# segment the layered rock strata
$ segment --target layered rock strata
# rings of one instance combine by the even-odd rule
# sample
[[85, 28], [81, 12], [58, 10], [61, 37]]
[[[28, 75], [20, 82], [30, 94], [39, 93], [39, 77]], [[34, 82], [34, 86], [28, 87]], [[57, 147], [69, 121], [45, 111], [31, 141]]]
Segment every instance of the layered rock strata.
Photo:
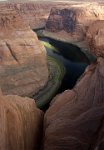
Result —
[[[25, 23], [26, 21], [29, 26], [30, 24], [31, 29], [41, 28], [44, 27], [48, 18], [51, 8], [55, 6], [57, 4], [55, 3], [49, 2], [44, 2], [44, 3], [40, 1], [39, 2], [37, 1], [33, 2], [29, 1], [31, 2], [27, 1], [16, 1], [12, 2], [8, 1], [10, 2], [2, 3], [4, 2], [0, 3], [0, 9], [3, 10], [9, 9], [9, 10], [11, 9], [15, 11], [20, 14], [20, 15], [25, 21]], [[59, 7], [62, 5], [60, 3], [56, 3], [60, 6]]]
[[44, 47], [39, 41], [36, 35], [30, 28], [26, 23], [24, 23], [23, 19], [21, 19], [20, 15], [13, 11], [14, 10], [8, 10], [0, 12], [0, 85], [3, 92], [3, 93], [8, 94], [14, 94], [24, 96], [31, 96], [34, 94], [41, 88], [45, 85], [48, 79], [48, 70], [46, 56], [46, 52]]
[[64, 41], [75, 45], [79, 47], [87, 56], [90, 60], [89, 48], [90, 50], [89, 46], [88, 42], [87, 42], [85, 37], [86, 37], [87, 30], [88, 28], [94, 21], [99, 20], [103, 20], [104, 18], [104, 5], [103, 5], [99, 3], [83, 3], [81, 4], [73, 5], [69, 7], [62, 9], [64, 8], [58, 9], [60, 8], [53, 8], [50, 13], [50, 15], [46, 24], [46, 28], [45, 29], [42, 33], [43, 36], [50, 37], [56, 39], [60, 41]]
[[69, 150], [81, 150], [81, 149], [85, 150], [89, 149], [93, 150], [97, 149], [98, 150], [103, 150], [104, 148], [104, 138], [103, 134], [104, 130], [104, 91], [103, 93], [104, 85], [104, 59], [102, 58], [98, 58], [97, 62], [96, 62], [88, 67], [82, 77], [74, 88], [73, 90], [68, 90], [59, 95], [57, 95], [54, 99], [45, 115], [44, 124], [44, 132], [45, 130], [44, 138], [44, 142], [43, 149], [46, 150], [58, 150], [62, 149]]
[[22, 98], [16, 95], [13, 95], [5, 96], [0, 93], [0, 150], [38, 150], [40, 145], [41, 135], [42, 131], [43, 113], [38, 109], [36, 107], [35, 101], [29, 98]]
[[42, 2], [37, 2], [33, 3], [31, 2], [27, 3], [29, 2], [25, 3], [27, 2], [23, 3], [18, 2], [16, 3], [8, 3], [4, 5], [5, 8], [12, 9], [18, 12], [21, 16], [28, 24], [33, 29], [37, 28], [41, 28], [44, 27], [49, 14], [50, 10], [52, 7], [53, 6], [50, 6], [54, 4], [47, 3], [43, 4]]
[[[86, 31], [86, 29], [93, 21], [98, 20], [103, 20], [104, 18], [104, 10], [103, 12], [104, 7], [99, 4], [95, 5], [97, 4], [85, 3], [87, 4], [78, 5], [74, 5], [68, 8], [61, 9], [53, 8], [50, 13], [50, 15], [47, 22], [46, 26], [46, 30], [52, 32], [59, 33], [63, 32], [69, 35], [67, 36], [72, 39], [75, 43], [75, 41], [80, 41], [84, 39]], [[63, 34], [62, 37], [64, 36]]]
[[54, 2], [48, 1], [43, 1], [45, 2], [39, 1], [35, 1], [21, 0], [23, 1], [19, 0], [7, 0], [9, 1], [1, 2], [0, 3], [0, 9], [2, 10], [11, 9], [15, 11], [20, 14], [23, 19], [29, 24], [32, 29], [42, 28], [45, 27], [47, 21], [51, 8], [55, 7], [62, 8], [67, 7], [71, 7], [69, 6], [73, 4], [80, 3], [75, 1], [76, 2], [70, 1], [71, 2], [64, 1], [66, 2], [61, 2], [57, 1], [57, 3], [53, 1]]

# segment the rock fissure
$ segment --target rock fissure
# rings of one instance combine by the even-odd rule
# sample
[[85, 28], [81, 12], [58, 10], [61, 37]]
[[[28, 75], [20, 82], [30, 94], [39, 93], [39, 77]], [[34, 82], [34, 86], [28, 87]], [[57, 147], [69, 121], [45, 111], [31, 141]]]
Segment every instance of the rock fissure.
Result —
[[10, 45], [6, 42], [6, 46], [7, 46], [14, 60], [19, 64], [19, 60], [17, 59], [16, 55], [13, 51]]

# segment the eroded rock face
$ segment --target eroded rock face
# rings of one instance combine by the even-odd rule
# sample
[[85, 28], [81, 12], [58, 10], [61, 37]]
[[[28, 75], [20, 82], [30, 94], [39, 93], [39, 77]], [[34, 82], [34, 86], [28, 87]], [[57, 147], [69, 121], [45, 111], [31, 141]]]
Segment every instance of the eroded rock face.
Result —
[[104, 19], [104, 6], [99, 4], [93, 3], [94, 4], [88, 3], [74, 5], [68, 8], [61, 9], [57, 8], [53, 8], [50, 13], [50, 15], [47, 22], [46, 27], [46, 31], [53, 33], [53, 35], [56, 33], [59, 39], [63, 39], [67, 41], [74, 41], [72, 42], [80, 41], [84, 40], [87, 27], [94, 21], [96, 20], [100, 20]]
[[18, 1], [3, 3], [0, 4], [0, 10], [7, 10], [5, 9], [9, 10], [11, 9], [15, 11], [21, 15], [21, 16], [25, 21], [25, 23], [26, 21], [29, 26], [30, 24], [31, 29], [41, 28], [45, 26], [46, 22], [47, 19], [50, 11], [52, 7], [54, 7], [55, 4], [54, 3], [44, 2], [44, 3], [36, 1], [34, 2], [29, 1], [31, 2], [25, 0], [24, 2], [22, 1]]
[[18, 14], [12, 10], [9, 9], [9, 10], [5, 12], [5, 11], [0, 12], [0, 85], [3, 92], [3, 93], [8, 94], [13, 94], [25, 96], [31, 96], [41, 88], [45, 85], [48, 79], [48, 70], [46, 56], [46, 52], [44, 47], [39, 41], [35, 33], [31, 30], [29, 26], [28, 27], [21, 18], [19, 14]]
[[98, 150], [103, 150], [104, 148], [104, 135], [103, 137], [104, 131], [104, 81], [104, 60], [103, 58], [99, 58], [95, 64], [90, 65], [86, 70], [81, 79], [74, 88], [73, 90], [68, 90], [57, 96], [56, 97], [53, 101], [50, 107], [46, 113], [45, 115], [44, 126], [45, 135], [44, 136], [44, 150], [58, 150], [62, 149], [67, 150], [82, 150], [80, 149], [86, 150], [90, 149], [93, 150], [97, 149]]
[[93, 22], [89, 27], [86, 35], [86, 39], [89, 45], [90, 49], [90, 51], [96, 55], [97, 57], [102, 56], [100, 57], [104, 57], [104, 20], [100, 20]]
[[3, 150], [35, 150], [33, 149], [38, 150], [39, 147], [42, 130], [43, 115], [42, 111], [41, 111], [38, 109], [36, 107], [35, 101], [29, 98], [24, 98], [14, 95], [4, 96], [0, 93], [0, 133], [0, 149]]
[[23, 3], [17, 2], [19, 3], [9, 3], [4, 5], [5, 7], [10, 9], [11, 8], [18, 12], [25, 21], [30, 25], [32, 29], [44, 27], [49, 14], [49, 12], [52, 6], [51, 7], [52, 3], [51, 5], [47, 3], [44, 4], [40, 2], [39, 4], [39, 2], [33, 3], [32, 2], [28, 3], [28, 2]]

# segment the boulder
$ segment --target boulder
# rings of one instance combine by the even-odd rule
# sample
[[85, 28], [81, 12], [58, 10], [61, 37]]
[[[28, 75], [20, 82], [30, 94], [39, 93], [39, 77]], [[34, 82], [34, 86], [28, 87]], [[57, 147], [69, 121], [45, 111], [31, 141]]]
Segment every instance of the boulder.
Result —
[[35, 94], [40, 89], [45, 85], [48, 79], [48, 69], [47, 64], [46, 51], [43, 45], [41, 44], [36, 35], [30, 28], [23, 20], [19, 14], [12, 10], [8, 9], [5, 10], [1, 10], [0, 15], [0, 85], [2, 90], [4, 94], [12, 94], [24, 96], [31, 96]]
[[91, 53], [95, 54], [97, 57], [104, 57], [104, 20], [99, 20], [94, 22], [89, 26], [89, 27], [86, 34], [86, 39], [89, 45]]
[[0, 93], [0, 150], [38, 150], [40, 145], [42, 129], [43, 115], [42, 111], [36, 108], [36, 105], [34, 100], [29, 98], [23, 98], [19, 96], [15, 95], [9, 95], [5, 96]]
[[104, 148], [104, 95], [104, 59], [102, 58], [98, 58], [97, 62], [87, 67], [86, 71], [85, 72], [72, 90], [67, 90], [61, 94], [57, 95], [53, 100], [50, 106], [45, 115], [44, 124], [44, 134], [43, 149], [46, 150], [89, 150], [87, 149], [96, 150], [103, 150]]

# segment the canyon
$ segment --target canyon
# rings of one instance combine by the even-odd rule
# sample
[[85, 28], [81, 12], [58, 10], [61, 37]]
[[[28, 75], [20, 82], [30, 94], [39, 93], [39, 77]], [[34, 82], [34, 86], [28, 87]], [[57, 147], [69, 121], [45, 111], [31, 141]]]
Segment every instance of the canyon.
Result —
[[60, 8], [52, 8], [50, 14], [46, 23], [45, 30], [41, 31], [41, 34], [39, 35], [42, 35], [46, 37], [50, 37], [59, 41], [63, 41], [67, 43], [75, 45], [81, 49], [83, 53], [85, 53], [88, 58], [89, 56], [89, 59], [93, 59], [92, 58], [89, 53], [90, 51], [89, 43], [86, 37], [87, 32], [88, 28], [94, 21], [103, 20], [104, 18], [104, 5], [95, 2], [94, 4], [87, 2], [86, 3], [78, 4], [72, 4], [71, 6]]
[[[3, 150], [50, 150], [104, 150], [104, 138], [103, 134], [104, 130], [104, 85], [104, 12], [104, 3], [96, 1], [90, 2], [71, 1], [71, 2], [26, 2], [8, 2], [0, 4], [0, 89], [0, 118], [1, 122], [0, 129], [0, 149]], [[81, 74], [76, 79], [75, 83], [70, 89], [68, 88], [58, 91], [64, 77], [66, 72], [69, 77], [72, 72], [71, 66], [72, 67], [76, 65], [82, 65], [79, 63], [84, 63], [84, 68]], [[77, 74], [79, 70], [78, 71], [75, 66], [72, 78], [68, 78], [65, 83], [66, 84], [74, 78], [74, 74]], [[68, 66], [65, 62], [69, 61], [71, 65]], [[69, 73], [65, 67], [65, 64], [69, 70]]]
[[[54, 39], [56, 33], [59, 40], [63, 40], [63, 36], [65, 39], [65, 34], [60, 34], [61, 30], [64, 30], [66, 32], [69, 42], [75, 44], [72, 40], [80, 41], [84, 39], [89, 51], [97, 57], [97, 59], [89, 65], [86, 69], [84, 73], [77, 82], [73, 89], [69, 90], [69, 88], [62, 93], [56, 96], [52, 101], [48, 110], [46, 111], [44, 119], [44, 137], [43, 149], [48, 150], [68, 149], [75, 150], [89, 150], [87, 149], [96, 150], [94, 149], [100, 150], [104, 149], [103, 138], [103, 130], [104, 116], [103, 112], [104, 96], [103, 90], [104, 84], [104, 40], [103, 36], [104, 34], [103, 30], [104, 30], [103, 12], [104, 13], [103, 9], [101, 10], [102, 6], [100, 6], [100, 10], [98, 15], [91, 15], [91, 11], [86, 15], [86, 9], [85, 9], [77, 7], [73, 9], [64, 9], [60, 10], [56, 9], [52, 9], [52, 11], [48, 21], [46, 25], [46, 35], [44, 30], [43, 32], [43, 36], [49, 36]], [[68, 28], [65, 28], [65, 25], [63, 25], [65, 17], [62, 17], [65, 15], [67, 18], [67, 22], [69, 18]], [[78, 22], [74, 24], [73, 20], [77, 20]], [[68, 17], [64, 14], [67, 12]], [[75, 35], [75, 39], [73, 38], [73, 34]], [[88, 10], [93, 8], [88, 7]], [[97, 9], [92, 9], [98, 11], [98, 7]], [[76, 15], [74, 17], [73, 11]], [[85, 29], [81, 30], [79, 33], [79, 29]], [[87, 16], [88, 14], [88, 18], [84, 16]], [[77, 31], [77, 27], [80, 27], [78, 29]], [[81, 10], [82, 10], [83, 9], [83, 14]], [[76, 37], [77, 34], [78, 40]], [[79, 26], [78, 25], [79, 22]]]
[[83, 150], [90, 149], [95, 150], [96, 148], [100, 150], [104, 149], [103, 138], [103, 134], [104, 128], [103, 130], [104, 118], [103, 120], [104, 114], [104, 94], [103, 90], [104, 86], [104, 71], [103, 73], [104, 67], [104, 60], [103, 58], [99, 58], [96, 63], [93, 64], [88, 67], [85, 71], [82, 78], [77, 83], [75, 87], [71, 90], [67, 90], [63, 92], [63, 93], [56, 96], [51, 103], [51, 104], [45, 115], [44, 122], [44, 133], [45, 131], [44, 140], [44, 144], [43, 146], [45, 150], [56, 150], [60, 149]]

